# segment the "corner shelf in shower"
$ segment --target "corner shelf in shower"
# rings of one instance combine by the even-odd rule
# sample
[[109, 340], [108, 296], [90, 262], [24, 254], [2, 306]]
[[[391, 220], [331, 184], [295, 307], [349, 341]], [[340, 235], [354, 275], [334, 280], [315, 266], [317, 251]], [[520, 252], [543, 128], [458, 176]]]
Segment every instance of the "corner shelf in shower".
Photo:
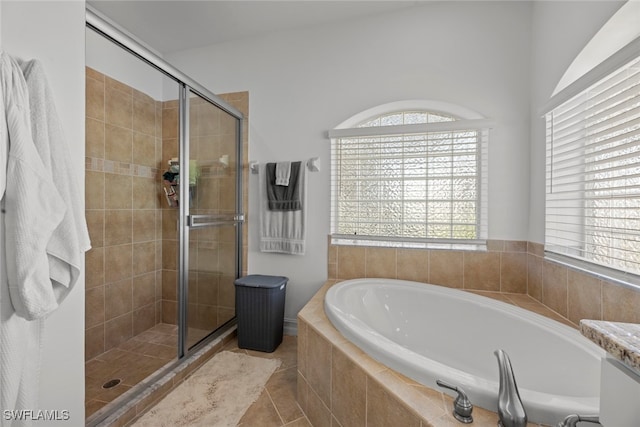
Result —
[[169, 166], [169, 170], [165, 171], [162, 177], [163, 179], [163, 188], [167, 202], [170, 207], [179, 207], [179, 165], [177, 159], [172, 159], [168, 161]]

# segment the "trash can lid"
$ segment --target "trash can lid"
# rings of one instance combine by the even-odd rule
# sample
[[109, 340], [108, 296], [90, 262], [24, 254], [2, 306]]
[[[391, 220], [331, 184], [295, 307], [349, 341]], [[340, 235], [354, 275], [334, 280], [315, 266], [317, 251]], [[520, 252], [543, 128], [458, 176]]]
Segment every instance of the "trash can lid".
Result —
[[287, 283], [288, 278], [283, 276], [275, 276], [255, 274], [239, 278], [234, 281], [234, 284], [240, 286], [263, 288], [275, 288]]

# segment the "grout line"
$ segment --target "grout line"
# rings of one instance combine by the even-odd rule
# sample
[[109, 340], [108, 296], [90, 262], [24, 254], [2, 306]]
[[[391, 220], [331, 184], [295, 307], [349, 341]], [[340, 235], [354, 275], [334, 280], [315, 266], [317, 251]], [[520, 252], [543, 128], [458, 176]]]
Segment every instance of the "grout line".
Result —
[[500, 251], [498, 255], [498, 276], [499, 274], [498, 282], [498, 286], [499, 292], [503, 292], [502, 268], [503, 262], [503, 254], [506, 252]]
[[600, 320], [604, 320], [604, 288], [605, 284], [603, 280], [599, 280], [600, 288]]
[[[312, 425], [311, 424], [306, 416], [307, 415], [304, 415], [291, 421], [285, 424], [284, 423], [284, 427], [289, 426], [296, 424], [301, 420], [303, 420], [303, 419], [307, 421], [308, 425]], [[304, 413], [302, 410], [301, 412], [304, 414]]]
[[365, 426], [368, 425], [368, 419], [369, 395], [369, 391], [368, 393], [369, 387], [369, 383], [370, 379], [368, 374], [365, 374], [365, 410], [364, 412]]
[[569, 315], [569, 288], [568, 284], [569, 280], [569, 268], [566, 268], [565, 276], [564, 281], [564, 287], [563, 291], [566, 296], [565, 314], [561, 314], [563, 317], [568, 319]]
[[467, 256], [468, 255], [464, 252], [462, 252], [462, 288], [460, 289], [467, 290], [465, 280], [466, 276], [465, 271], [466, 270], [465, 265], [465, 260]]
[[268, 390], [266, 385], [271, 377], [274, 375], [272, 373], [272, 376], [268, 379], [263, 388], [263, 389], [270, 401], [272, 406], [280, 420], [281, 426], [284, 426], [285, 423], [283, 418], [278, 410], [278, 409], [269, 391]]

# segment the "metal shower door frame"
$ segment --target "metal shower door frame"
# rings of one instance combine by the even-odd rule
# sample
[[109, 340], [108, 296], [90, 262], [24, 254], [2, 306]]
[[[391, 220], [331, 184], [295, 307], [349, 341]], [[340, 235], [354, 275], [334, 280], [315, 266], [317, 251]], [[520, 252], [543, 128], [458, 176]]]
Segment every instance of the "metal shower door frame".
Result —
[[[180, 131], [179, 150], [179, 165], [181, 176], [179, 186], [180, 195], [179, 212], [179, 250], [178, 269], [178, 324], [179, 328], [178, 357], [182, 358], [190, 353], [187, 343], [188, 331], [188, 294], [189, 272], [189, 235], [190, 229], [234, 225], [236, 230], [235, 249], [235, 274], [236, 278], [240, 277], [242, 270], [242, 226], [244, 222], [242, 187], [242, 167], [236, 167], [236, 200], [235, 213], [230, 215], [191, 215], [189, 210], [191, 204], [189, 187], [190, 157], [189, 150], [190, 146], [189, 121], [190, 114], [189, 93], [201, 95], [187, 84], [181, 83], [179, 91], [179, 127]], [[236, 165], [242, 165], [243, 154], [242, 145], [242, 122], [241, 118], [236, 117]]]
[[[112, 42], [179, 84], [179, 115], [180, 130], [179, 153], [180, 169], [188, 175], [189, 167], [189, 93], [193, 93], [237, 119], [237, 147], [236, 151], [237, 159], [236, 165], [242, 165], [243, 158], [242, 145], [243, 140], [242, 131], [243, 113], [167, 62], [135, 38], [117, 26], [88, 4], [86, 9], [86, 27]], [[242, 167], [236, 167], [236, 212], [233, 218], [209, 218], [213, 221], [208, 221], [201, 216], [189, 216], [189, 201], [188, 176], [180, 178], [179, 236], [178, 283], [179, 303], [178, 324], [179, 322], [178, 360], [182, 359], [190, 353], [186, 344], [188, 326], [187, 322], [188, 260], [188, 247], [189, 229], [233, 223], [236, 227], [236, 278], [242, 273], [242, 226], [244, 219], [242, 188]]]

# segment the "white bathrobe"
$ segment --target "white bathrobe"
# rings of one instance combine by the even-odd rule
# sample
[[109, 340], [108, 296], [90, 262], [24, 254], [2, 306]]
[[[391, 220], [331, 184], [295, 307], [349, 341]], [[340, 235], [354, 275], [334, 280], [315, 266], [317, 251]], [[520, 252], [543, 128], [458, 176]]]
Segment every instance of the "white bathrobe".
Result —
[[[2, 118], [0, 128], [0, 152], [4, 153], [0, 170], [4, 196], [2, 200], [3, 221], [0, 221], [0, 236], [4, 237], [0, 257], [1, 268], [0, 283], [0, 409], [5, 410], [22, 410], [37, 409], [38, 382], [41, 351], [43, 320], [31, 320], [15, 311], [9, 286], [15, 286], [16, 260], [44, 247], [34, 239], [27, 238], [15, 249], [16, 232], [12, 228], [23, 213], [27, 221], [33, 213], [52, 211], [41, 224], [35, 224], [34, 233], [48, 239], [64, 213], [64, 205], [47, 197], [40, 203], [38, 199], [30, 205], [17, 207], [16, 199], [21, 192], [31, 192], [37, 196], [39, 183], [45, 180], [43, 167], [32, 141], [29, 116], [28, 93], [22, 72], [16, 62], [3, 52], [0, 56], [0, 82]], [[32, 423], [6, 419], [4, 411], [0, 420], [1, 426], [28, 426]], [[31, 261], [42, 264], [43, 254]], [[24, 182], [16, 182], [20, 176], [24, 176]]]
[[[31, 124], [33, 142], [41, 160], [49, 180], [53, 185], [65, 207], [64, 216], [57, 225], [46, 245], [46, 252], [48, 260], [48, 277], [52, 280], [45, 286], [46, 298], [51, 300], [45, 304], [55, 309], [67, 295], [79, 277], [85, 252], [91, 248], [85, 217], [83, 199], [79, 184], [81, 177], [76, 174], [70, 161], [70, 151], [57, 114], [52, 93], [47, 82], [43, 67], [39, 61], [33, 60], [20, 64], [28, 87]], [[40, 294], [35, 301], [25, 301], [26, 311], [34, 318], [49, 314], [40, 310]]]
[[[44, 97], [45, 113], [39, 99], [34, 99], [36, 107], [32, 109], [29, 102], [30, 94], [23, 72], [17, 62], [6, 53], [0, 53], [0, 146], [0, 189], [2, 196], [2, 220], [0, 224], [0, 286], [0, 410], [37, 410], [38, 384], [45, 317], [56, 309], [78, 278], [83, 253], [90, 245], [80, 201], [73, 201], [68, 197], [81, 197], [70, 188], [57, 188], [69, 184], [70, 170], [64, 172], [65, 177], [58, 181], [53, 178], [53, 164], [65, 164], [68, 151], [57, 121], [48, 90], [42, 88], [44, 77], [37, 73], [31, 75], [32, 97]], [[11, 419], [3, 411], [0, 415], [0, 426], [30, 426], [32, 421]]]

